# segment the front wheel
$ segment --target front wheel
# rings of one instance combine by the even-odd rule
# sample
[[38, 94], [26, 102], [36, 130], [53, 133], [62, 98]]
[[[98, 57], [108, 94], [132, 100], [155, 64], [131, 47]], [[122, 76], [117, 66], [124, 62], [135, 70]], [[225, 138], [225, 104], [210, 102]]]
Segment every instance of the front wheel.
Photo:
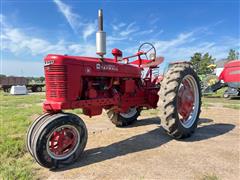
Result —
[[42, 122], [38, 127], [40, 127], [36, 131], [32, 137], [31, 150], [35, 159], [41, 166], [49, 168], [56, 168], [70, 164], [76, 161], [82, 153], [86, 145], [87, 139], [87, 129], [82, 119], [77, 116], [73, 114], [67, 113], [59, 113], [46, 118]]
[[140, 114], [140, 110], [138, 108], [134, 107], [130, 108], [129, 109], [127, 112], [123, 113], [117, 113], [112, 110], [109, 110], [107, 113], [108, 116], [112, 123], [116, 125], [118, 127], [122, 127], [127, 126], [135, 122]]
[[160, 98], [158, 106], [159, 106], [161, 123], [163, 128], [167, 131], [167, 133], [175, 138], [184, 138], [188, 137], [195, 131], [199, 117], [200, 113], [201, 103], [201, 94], [200, 85], [198, 77], [196, 73], [192, 68], [190, 64], [186, 63], [182, 63], [178, 64], [175, 64], [169, 69], [164, 78], [161, 84], [161, 88], [159, 94]]
[[43, 120], [52, 115], [48, 113], [44, 113], [44, 114], [35, 119], [34, 121], [28, 129], [27, 131], [26, 144], [27, 149], [32, 156], [33, 156], [32, 149], [31, 150], [32, 137], [33, 135], [36, 131]]

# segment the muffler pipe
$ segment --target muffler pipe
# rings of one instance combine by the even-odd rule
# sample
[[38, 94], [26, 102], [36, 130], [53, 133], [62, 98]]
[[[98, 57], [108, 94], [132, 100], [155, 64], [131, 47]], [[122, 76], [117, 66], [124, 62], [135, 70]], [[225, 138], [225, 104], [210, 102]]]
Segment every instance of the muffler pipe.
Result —
[[102, 9], [99, 9], [98, 12], [98, 30], [96, 34], [96, 55], [97, 53], [100, 57], [101, 55], [101, 60], [103, 60], [103, 57], [106, 53], [106, 34], [103, 30], [103, 14]]

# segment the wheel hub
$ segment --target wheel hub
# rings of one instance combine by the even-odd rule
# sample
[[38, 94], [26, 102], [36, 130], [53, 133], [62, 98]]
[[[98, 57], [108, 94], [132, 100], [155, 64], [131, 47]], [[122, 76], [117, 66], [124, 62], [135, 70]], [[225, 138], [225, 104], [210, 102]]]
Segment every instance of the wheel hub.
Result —
[[194, 94], [193, 90], [188, 81], [185, 80], [181, 83], [184, 85], [180, 87], [178, 95], [178, 110], [179, 114], [184, 118], [182, 119], [187, 119], [192, 111], [194, 103]]
[[199, 95], [198, 86], [196, 81], [193, 76], [189, 75], [188, 75], [184, 77], [180, 85], [178, 90], [177, 103], [177, 109], [179, 116], [180, 121], [182, 125], [186, 128], [187, 128], [191, 127], [194, 122], [195, 122], [198, 111], [199, 105]]
[[54, 130], [51, 134], [48, 139], [47, 146], [47, 150], [50, 156], [56, 159], [59, 159], [66, 158], [72, 154], [76, 149], [77, 145], [79, 142], [79, 134], [76, 128], [72, 126], [66, 125], [64, 126], [62, 126]]
[[135, 107], [133, 108], [128, 109], [128, 111], [124, 113], [120, 113], [121, 116], [125, 118], [130, 118], [134, 116], [137, 112], [137, 110]]

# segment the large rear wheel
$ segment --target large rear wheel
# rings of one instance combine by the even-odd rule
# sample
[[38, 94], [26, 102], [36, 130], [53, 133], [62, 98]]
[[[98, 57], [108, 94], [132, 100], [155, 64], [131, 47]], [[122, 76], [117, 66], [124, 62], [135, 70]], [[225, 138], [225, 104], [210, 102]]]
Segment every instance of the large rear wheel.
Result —
[[164, 78], [161, 84], [159, 105], [160, 113], [160, 117], [162, 126], [167, 132], [167, 133], [175, 138], [184, 138], [188, 137], [195, 131], [199, 117], [200, 113], [201, 103], [201, 93], [199, 81], [198, 77], [196, 73], [192, 68], [190, 64], [186, 63], [178, 63], [180, 64], [175, 64], [169, 69]]

